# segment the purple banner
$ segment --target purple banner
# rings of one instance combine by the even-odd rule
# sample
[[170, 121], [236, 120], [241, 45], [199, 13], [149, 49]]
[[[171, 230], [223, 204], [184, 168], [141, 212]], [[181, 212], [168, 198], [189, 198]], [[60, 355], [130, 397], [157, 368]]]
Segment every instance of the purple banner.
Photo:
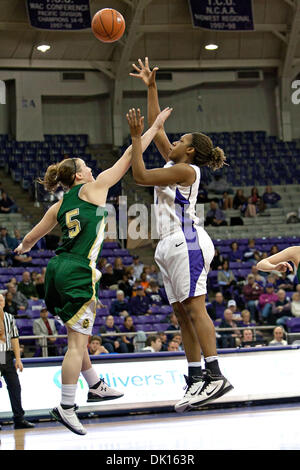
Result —
[[228, 31], [234, 31], [253, 30], [254, 28], [252, 8], [252, 0], [189, 0], [191, 14], [194, 27], [199, 27], [211, 30]]
[[77, 30], [86, 29], [91, 27], [91, 21], [89, 0], [27, 0], [27, 11], [31, 26], [39, 29], [54, 30]]

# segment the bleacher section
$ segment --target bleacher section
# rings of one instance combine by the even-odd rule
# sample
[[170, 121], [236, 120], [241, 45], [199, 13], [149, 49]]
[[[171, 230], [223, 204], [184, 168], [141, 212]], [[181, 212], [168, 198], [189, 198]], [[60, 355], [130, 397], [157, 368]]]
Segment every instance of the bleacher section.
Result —
[[8, 232], [12, 237], [13, 235], [13, 231], [14, 229], [18, 229], [23, 237], [32, 227], [30, 223], [26, 220], [24, 218], [21, 213], [13, 213], [11, 214], [0, 214], [0, 227], [4, 227], [7, 228]]
[[[300, 145], [298, 140], [287, 142], [280, 141], [276, 136], [267, 136], [266, 131], [247, 131], [241, 132], [206, 133], [212, 139], [214, 146], [220, 146], [225, 152], [229, 166], [222, 168], [222, 174], [232, 186], [243, 187], [248, 186], [292, 184], [298, 184], [300, 176]], [[147, 168], [152, 168], [162, 166], [165, 162], [152, 142], [144, 154], [144, 157]], [[168, 136], [171, 142], [178, 140], [182, 134], [169, 133]], [[130, 141], [129, 137], [123, 148], [126, 148]]]
[[43, 175], [50, 164], [61, 161], [64, 155], [81, 158], [85, 160], [86, 164], [99, 173], [97, 162], [87, 151], [88, 139], [88, 135], [45, 135], [45, 142], [18, 142], [6, 135], [0, 135], [0, 167], [4, 167], [6, 172], [11, 174], [13, 180], [21, 185], [23, 189], [27, 190], [34, 179]]

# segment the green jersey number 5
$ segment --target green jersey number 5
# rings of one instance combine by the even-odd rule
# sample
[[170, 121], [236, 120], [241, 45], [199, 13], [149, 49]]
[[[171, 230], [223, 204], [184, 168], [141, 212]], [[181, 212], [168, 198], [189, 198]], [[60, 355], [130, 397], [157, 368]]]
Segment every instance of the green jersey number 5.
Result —
[[66, 223], [69, 233], [69, 238], [73, 238], [77, 236], [81, 229], [80, 222], [78, 219], [71, 219], [74, 217], [79, 215], [79, 207], [75, 209], [70, 211], [66, 213]]

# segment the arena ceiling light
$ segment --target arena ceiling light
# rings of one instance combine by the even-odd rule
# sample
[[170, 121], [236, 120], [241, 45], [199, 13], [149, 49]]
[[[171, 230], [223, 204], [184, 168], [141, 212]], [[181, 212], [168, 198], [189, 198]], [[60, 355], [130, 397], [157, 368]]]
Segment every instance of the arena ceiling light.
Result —
[[43, 44], [38, 46], [37, 45], [37, 50], [38, 50], [44, 53], [48, 51], [51, 47], [50, 45]]
[[214, 50], [218, 49], [219, 46], [217, 44], [211, 43], [206, 45], [205, 44], [205, 49], [210, 50]]

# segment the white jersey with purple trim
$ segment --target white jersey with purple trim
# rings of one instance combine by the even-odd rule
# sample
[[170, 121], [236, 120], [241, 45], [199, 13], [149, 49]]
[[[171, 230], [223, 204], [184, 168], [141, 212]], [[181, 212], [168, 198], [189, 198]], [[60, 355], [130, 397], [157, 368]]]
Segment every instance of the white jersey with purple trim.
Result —
[[[162, 239], [171, 235], [178, 231], [182, 231], [183, 227], [182, 212], [181, 208], [184, 207], [184, 218], [195, 224], [193, 225], [199, 225], [199, 219], [196, 215], [196, 205], [200, 180], [200, 168], [194, 165], [189, 165], [195, 170], [196, 178], [193, 184], [189, 186], [184, 186], [176, 184], [165, 186], [155, 186], [154, 191], [154, 210], [156, 222], [156, 227], [159, 238]], [[167, 168], [175, 164], [169, 161], [163, 168]]]

